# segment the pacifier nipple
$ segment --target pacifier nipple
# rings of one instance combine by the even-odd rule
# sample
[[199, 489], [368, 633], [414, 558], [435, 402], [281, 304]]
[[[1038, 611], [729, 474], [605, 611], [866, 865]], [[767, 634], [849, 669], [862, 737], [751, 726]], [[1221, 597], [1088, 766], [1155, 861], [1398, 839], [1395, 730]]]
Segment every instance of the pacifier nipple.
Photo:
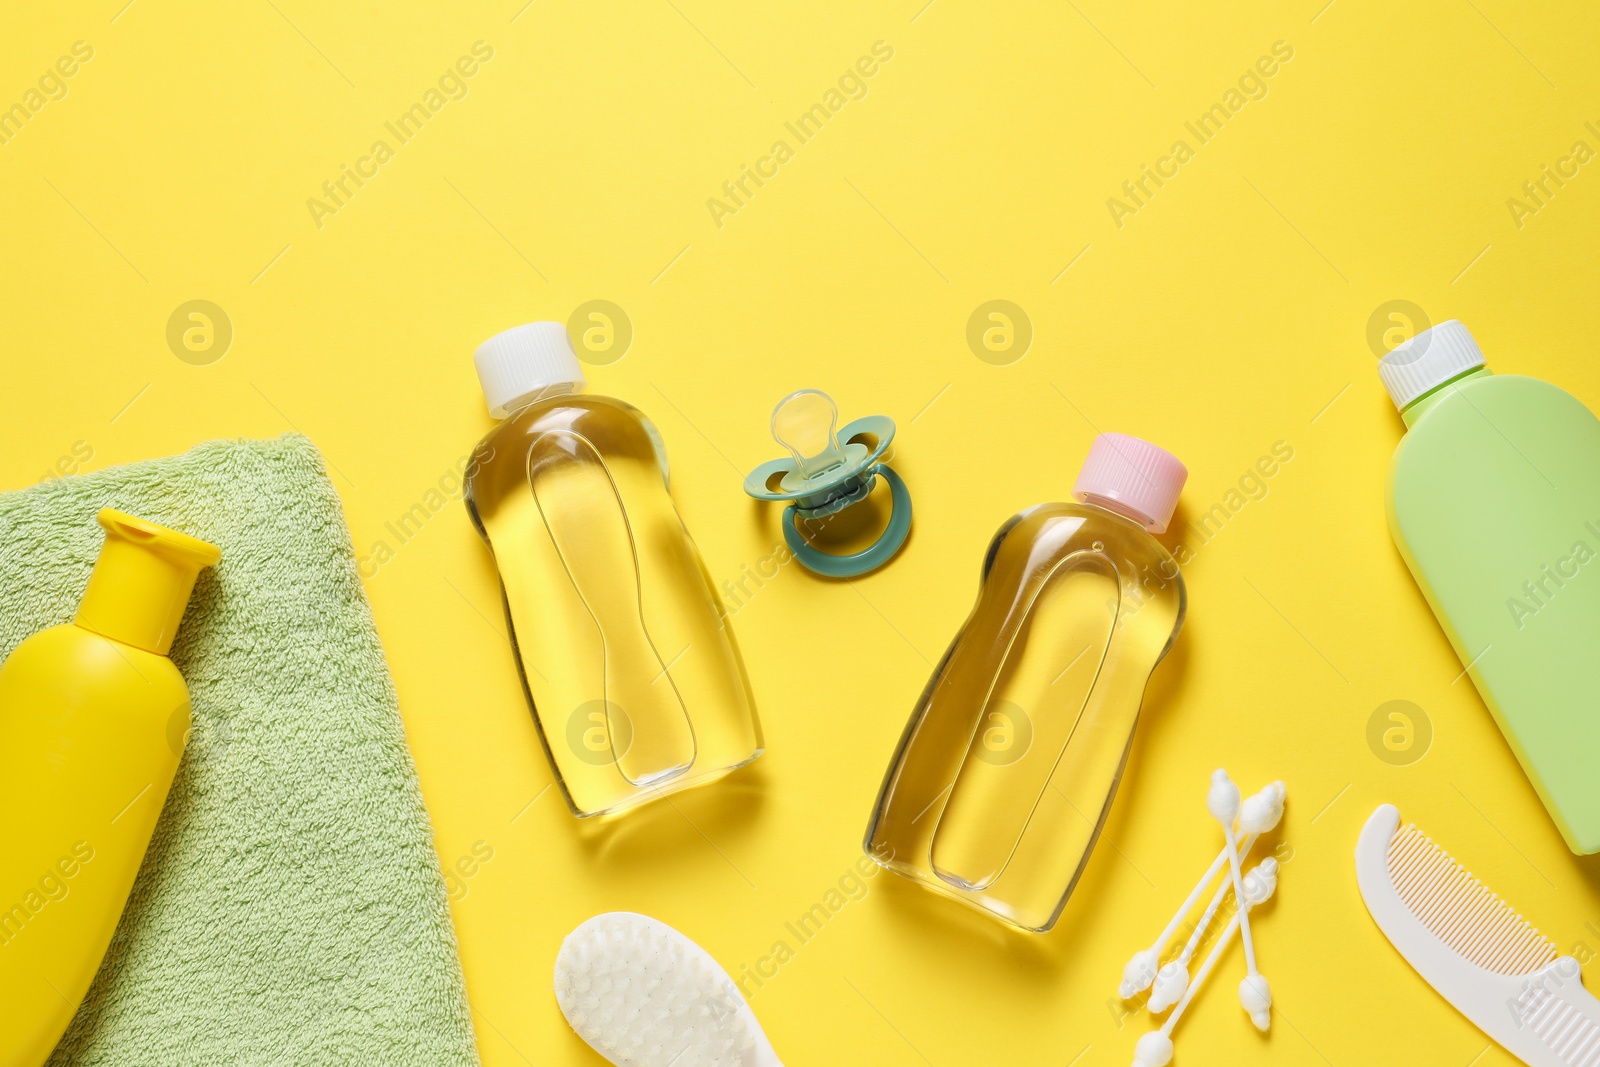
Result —
[[811, 478], [843, 463], [847, 459], [837, 434], [838, 411], [836, 405], [828, 395], [818, 390], [804, 389], [786, 396], [774, 409], [771, 422], [772, 437], [790, 452], [795, 462], [795, 469], [802, 478]]

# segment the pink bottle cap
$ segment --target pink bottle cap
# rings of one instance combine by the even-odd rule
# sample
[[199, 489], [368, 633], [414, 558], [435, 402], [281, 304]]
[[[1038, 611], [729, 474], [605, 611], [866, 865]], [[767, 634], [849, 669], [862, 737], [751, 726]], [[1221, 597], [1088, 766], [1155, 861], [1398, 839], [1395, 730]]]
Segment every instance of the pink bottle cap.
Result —
[[1102, 433], [1095, 438], [1073, 489], [1073, 497], [1080, 502], [1099, 504], [1140, 521], [1152, 534], [1166, 531], [1187, 476], [1187, 469], [1177, 458], [1164, 450], [1139, 438], [1117, 433]]

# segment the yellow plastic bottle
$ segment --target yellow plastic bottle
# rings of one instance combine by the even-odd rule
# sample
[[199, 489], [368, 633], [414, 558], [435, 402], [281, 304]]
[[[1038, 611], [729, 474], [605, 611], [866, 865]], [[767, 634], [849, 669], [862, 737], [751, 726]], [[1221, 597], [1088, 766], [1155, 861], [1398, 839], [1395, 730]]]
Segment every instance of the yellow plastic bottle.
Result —
[[181, 758], [189, 727], [189, 696], [184, 680], [167, 655], [199, 571], [219, 561], [219, 548], [198, 539], [109, 508], [97, 516], [107, 535], [73, 622], [43, 630], [21, 643], [0, 667], [0, 1006], [0, 1067], [36, 1067], [46, 1061], [88, 990], [117, 926]]

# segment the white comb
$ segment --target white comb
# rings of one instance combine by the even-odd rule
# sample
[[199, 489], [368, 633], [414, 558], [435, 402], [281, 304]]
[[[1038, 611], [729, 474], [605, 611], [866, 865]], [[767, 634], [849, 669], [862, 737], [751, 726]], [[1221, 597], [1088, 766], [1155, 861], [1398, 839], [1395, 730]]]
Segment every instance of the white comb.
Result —
[[1376, 809], [1363, 828], [1356, 850], [1357, 883], [1372, 918], [1400, 953], [1429, 984], [1481, 1030], [1530, 1067], [1600, 1067], [1600, 1002], [1583, 987], [1579, 964], [1571, 956], [1559, 956], [1555, 945], [1413, 825], [1400, 828], [1398, 808], [1385, 804]]
[[701, 947], [670, 926], [647, 916], [626, 912], [601, 913], [583, 923], [564, 939], [555, 964], [555, 991], [559, 1007], [574, 1031], [611, 1063], [623, 1067], [782, 1067], [753, 1013], [724, 969]]

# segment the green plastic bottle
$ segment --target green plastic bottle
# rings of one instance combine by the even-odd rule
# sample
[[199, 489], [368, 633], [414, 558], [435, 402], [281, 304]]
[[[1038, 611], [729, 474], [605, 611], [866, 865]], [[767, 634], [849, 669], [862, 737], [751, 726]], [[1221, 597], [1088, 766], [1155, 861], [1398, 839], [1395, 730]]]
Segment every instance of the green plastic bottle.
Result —
[[1554, 385], [1528, 377], [1492, 374], [1468, 329], [1453, 319], [1420, 333], [1382, 358], [1378, 371], [1409, 428], [1391, 463], [1386, 494], [1389, 526], [1399, 550], [1527, 775], [1572, 851], [1584, 855], [1600, 852], [1600, 422], [1580, 401]]

